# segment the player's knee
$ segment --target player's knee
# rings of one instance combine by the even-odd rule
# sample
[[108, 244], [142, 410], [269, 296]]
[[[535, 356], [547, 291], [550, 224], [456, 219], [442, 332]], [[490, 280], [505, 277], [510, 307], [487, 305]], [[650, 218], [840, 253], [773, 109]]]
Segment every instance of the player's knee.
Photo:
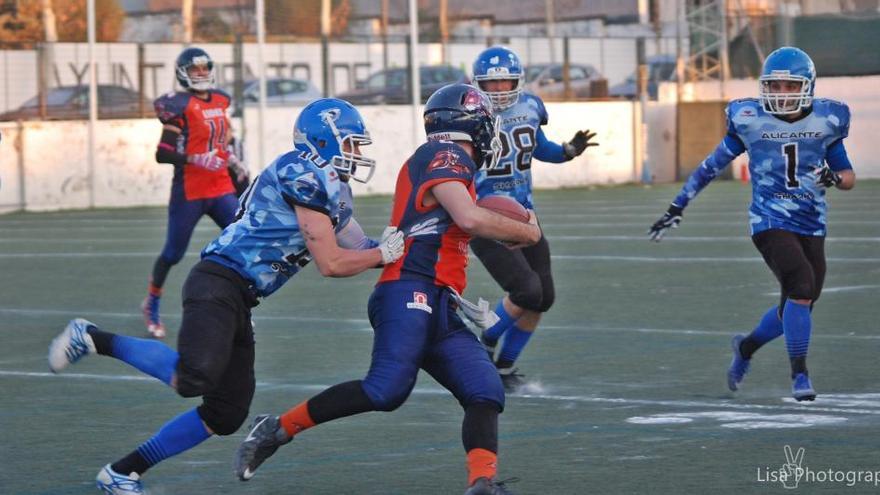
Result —
[[199, 369], [184, 365], [179, 361], [177, 369], [176, 391], [181, 396], [186, 398], [203, 396], [216, 386], [216, 380], [212, 378], [211, 374]]
[[544, 286], [543, 289], [542, 299], [538, 311], [542, 313], [547, 312], [553, 305], [555, 301], [555, 292], [554, 288], [551, 284], [550, 286]]
[[541, 312], [544, 293], [540, 279], [536, 274], [531, 273], [521, 277], [517, 282], [516, 286], [509, 294], [510, 300], [516, 305], [526, 310]]
[[502, 383], [499, 378], [496, 383], [487, 383], [484, 387], [465, 396], [461, 402], [462, 407], [466, 408], [472, 405], [481, 404], [487, 404], [497, 408], [499, 413], [503, 411], [505, 406], [505, 392]]
[[248, 410], [244, 408], [224, 402], [215, 400], [206, 400], [198, 408], [199, 415], [210, 430], [216, 434], [221, 436], [233, 434], [243, 425], [247, 418]]
[[387, 412], [393, 411], [400, 407], [406, 400], [410, 394], [415, 382], [415, 377], [409, 378], [399, 378], [390, 380], [386, 380], [381, 383], [368, 377], [363, 382], [363, 389], [370, 400], [375, 410]]
[[816, 298], [816, 284], [813, 282], [812, 277], [802, 276], [793, 279], [787, 294], [788, 299], [795, 300], [806, 300], [811, 301]]

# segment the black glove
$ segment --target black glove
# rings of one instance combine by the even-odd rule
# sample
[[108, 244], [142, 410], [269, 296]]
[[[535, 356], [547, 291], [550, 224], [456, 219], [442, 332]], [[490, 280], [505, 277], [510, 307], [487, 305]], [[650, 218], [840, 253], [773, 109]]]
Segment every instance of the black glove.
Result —
[[567, 159], [571, 159], [582, 154], [589, 146], [598, 146], [599, 144], [595, 142], [590, 142], [590, 139], [596, 136], [596, 132], [591, 133], [588, 129], [584, 131], [578, 131], [570, 141], [563, 144], [564, 154]]
[[678, 228], [682, 218], [683, 209], [671, 203], [666, 213], [650, 227], [648, 232], [650, 236], [650, 241], [658, 242], [662, 239], [666, 232], [670, 228]]
[[827, 188], [838, 185], [842, 181], [842, 177], [837, 173], [833, 171], [826, 165], [816, 169], [814, 173], [816, 177], [815, 184]]

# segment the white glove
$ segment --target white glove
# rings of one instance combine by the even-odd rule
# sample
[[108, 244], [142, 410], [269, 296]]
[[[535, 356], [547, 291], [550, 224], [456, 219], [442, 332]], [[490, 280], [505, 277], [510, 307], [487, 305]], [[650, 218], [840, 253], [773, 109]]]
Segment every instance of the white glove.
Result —
[[209, 171], [215, 171], [227, 167], [227, 160], [216, 155], [216, 150], [209, 151], [211, 152], [190, 155], [186, 158], [189, 163]]
[[[405, 244], [403, 232], [399, 231], [394, 227], [387, 227], [383, 233], [382, 239], [378, 248], [381, 253], [383, 266], [396, 261], [403, 256]], [[389, 232], [389, 228], [394, 230]]]
[[383, 231], [383, 232], [380, 239], [380, 243], [384, 242], [389, 236], [397, 232], [398, 230], [396, 226], [387, 226]]
[[464, 298], [452, 287], [447, 287], [451, 292], [453, 297], [458, 304], [463, 314], [478, 327], [482, 330], [486, 330], [496, 324], [500, 319], [490, 307], [489, 302], [484, 299], [480, 298], [476, 304]]

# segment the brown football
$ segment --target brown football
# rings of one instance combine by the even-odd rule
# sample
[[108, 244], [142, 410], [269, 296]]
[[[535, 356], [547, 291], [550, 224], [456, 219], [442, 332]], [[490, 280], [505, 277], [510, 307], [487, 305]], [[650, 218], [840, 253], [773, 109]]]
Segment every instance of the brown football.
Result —
[[477, 201], [477, 205], [495, 212], [511, 219], [526, 223], [529, 221], [529, 214], [525, 207], [515, 200], [506, 196], [494, 195], [485, 197]]

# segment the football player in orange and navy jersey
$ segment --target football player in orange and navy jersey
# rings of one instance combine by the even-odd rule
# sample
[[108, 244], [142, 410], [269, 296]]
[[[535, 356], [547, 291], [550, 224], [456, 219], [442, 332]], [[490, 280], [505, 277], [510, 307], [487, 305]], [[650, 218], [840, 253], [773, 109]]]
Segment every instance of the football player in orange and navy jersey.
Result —
[[509, 494], [496, 478], [498, 415], [504, 407], [504, 389], [496, 368], [477, 339], [456, 312], [456, 302], [465, 287], [469, 236], [474, 235], [527, 246], [538, 242], [542, 234], [532, 213], [530, 224], [513, 220], [475, 205], [474, 176], [478, 168], [500, 149], [494, 126], [491, 100], [477, 89], [464, 83], [442, 87], [428, 99], [424, 116], [428, 142], [420, 146], [400, 169], [390, 224], [406, 234], [404, 256], [386, 266], [369, 300], [369, 318], [375, 332], [370, 369], [364, 379], [336, 384], [279, 416], [257, 415], [249, 433], [237, 452], [235, 467], [240, 480], [249, 480], [264, 460], [299, 433], [318, 424], [367, 411], [392, 411], [402, 405], [413, 389], [419, 369], [424, 369], [455, 396], [464, 409], [462, 434], [468, 469], [468, 495]]
[[214, 88], [214, 73], [213, 62], [207, 53], [199, 48], [187, 48], [178, 57], [176, 63], [176, 77], [185, 91], [168, 93], [154, 101], [155, 113], [163, 125], [163, 132], [155, 154], [157, 162], [171, 164], [175, 167], [168, 213], [168, 227], [165, 245], [154, 265], [148, 289], [148, 294], [142, 305], [147, 330], [153, 337], [162, 338], [166, 333], [160, 318], [159, 305], [163, 286], [170, 268], [181, 260], [184, 255], [195, 226], [203, 215], [208, 214], [221, 229], [232, 222], [238, 208], [237, 193], [248, 181], [246, 170], [233, 153], [230, 123], [226, 113], [232, 99], [224, 92]]

